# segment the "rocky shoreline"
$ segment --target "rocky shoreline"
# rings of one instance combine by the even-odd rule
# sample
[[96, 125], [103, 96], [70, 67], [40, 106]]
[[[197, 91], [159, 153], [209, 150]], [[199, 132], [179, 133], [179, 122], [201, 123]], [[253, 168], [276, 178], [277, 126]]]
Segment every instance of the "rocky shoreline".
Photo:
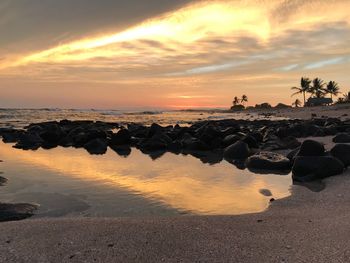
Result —
[[[31, 124], [23, 129], [0, 128], [0, 136], [5, 143], [13, 143], [15, 148], [26, 150], [49, 149], [60, 146], [67, 147], [84, 148], [91, 154], [104, 154], [110, 148], [120, 155], [125, 157], [129, 155], [133, 146], [137, 148], [154, 159], [158, 158], [166, 152], [171, 152], [177, 154], [189, 154], [199, 159], [203, 162], [212, 164], [220, 162], [224, 159], [241, 169], [247, 169], [255, 173], [263, 173], [288, 174], [292, 171], [292, 178], [297, 183], [304, 183], [340, 174], [350, 165], [350, 135], [350, 120], [342, 120], [338, 118], [314, 118], [309, 120], [281, 120], [277, 121], [269, 120], [235, 120], [231, 119], [216, 121], [203, 121], [194, 123], [187, 127], [180, 127], [179, 125], [163, 127], [157, 124], [149, 126], [133, 123], [123, 126], [116, 123], [85, 121], [72, 121], [66, 120]], [[326, 151], [323, 144], [314, 140], [307, 139], [301, 142], [301, 138], [311, 137], [333, 136], [334, 147], [330, 151]], [[9, 215], [8, 211], [14, 211], [11, 205], [1, 204], [0, 209], [3, 218]], [[36, 209], [28, 206], [23, 213], [19, 210], [19, 214], [29, 215]], [[6, 183], [6, 179], [0, 178], [0, 184]], [[23, 208], [23, 204], [19, 204], [19, 209]]]

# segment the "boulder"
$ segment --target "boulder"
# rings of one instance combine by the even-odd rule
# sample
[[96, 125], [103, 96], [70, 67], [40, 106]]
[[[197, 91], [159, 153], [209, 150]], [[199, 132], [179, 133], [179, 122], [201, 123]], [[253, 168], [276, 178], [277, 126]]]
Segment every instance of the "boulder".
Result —
[[239, 141], [225, 148], [224, 153], [224, 158], [228, 160], [243, 159], [244, 159], [248, 158], [251, 152], [249, 147], [248, 144], [242, 141]]
[[256, 138], [250, 135], [246, 135], [242, 140], [244, 142], [251, 148], [259, 148], [259, 145], [256, 139], [254, 139]]
[[84, 147], [90, 154], [97, 154], [95, 155], [105, 154], [107, 150], [107, 141], [103, 139], [97, 138], [98, 139], [94, 139], [85, 144]]
[[350, 145], [346, 144], [337, 144], [330, 150], [331, 155], [340, 160], [344, 165], [346, 167], [350, 166]]
[[251, 169], [264, 170], [286, 170], [290, 169], [291, 165], [291, 163], [289, 159], [282, 155], [277, 153], [271, 152], [266, 152], [264, 151], [249, 157], [247, 160], [246, 164], [247, 168]]
[[131, 140], [131, 136], [129, 131], [126, 129], [120, 129], [117, 133], [113, 134], [112, 133], [110, 144], [113, 145], [123, 145], [130, 144]]
[[222, 143], [224, 147], [226, 147], [233, 144], [238, 141], [241, 140], [241, 137], [235, 134], [230, 134], [232, 135], [228, 135], [224, 138]]
[[37, 150], [43, 143], [43, 141], [40, 136], [36, 134], [26, 133], [19, 136], [19, 140], [17, 142], [13, 147], [18, 149], [29, 150]]
[[131, 148], [127, 145], [110, 145], [110, 148], [114, 151], [119, 155], [123, 157], [126, 157], [130, 155], [131, 153]]
[[299, 152], [298, 151], [298, 156], [323, 156], [325, 152], [325, 150], [324, 145], [319, 142], [311, 140], [305, 140], [301, 145]]
[[29, 217], [33, 215], [38, 206], [30, 204], [10, 204], [0, 203], [0, 222], [8, 221], [21, 220]]
[[[39, 132], [38, 133], [43, 140], [48, 143], [53, 144], [57, 144], [61, 139], [61, 138], [65, 136], [65, 134], [62, 130], [60, 126], [56, 124], [51, 124], [53, 125], [48, 125], [44, 127], [46, 128], [42, 128], [43, 130]], [[32, 129], [36, 127], [34, 126], [30, 128]]]
[[0, 176], [0, 186], [3, 186], [7, 181], [7, 179], [3, 177]]
[[340, 174], [344, 171], [344, 166], [342, 162], [336, 158], [332, 156], [298, 156], [295, 160], [292, 170], [292, 177], [294, 181], [304, 182], [316, 180]]
[[337, 134], [333, 139], [333, 142], [336, 143], [350, 143], [350, 134], [346, 133], [341, 133]]

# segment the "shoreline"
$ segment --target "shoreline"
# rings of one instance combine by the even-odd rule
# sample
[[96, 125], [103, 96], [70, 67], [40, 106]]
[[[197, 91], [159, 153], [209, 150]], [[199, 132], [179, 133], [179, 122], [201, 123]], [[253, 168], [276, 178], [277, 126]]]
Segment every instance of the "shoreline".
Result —
[[41, 260], [51, 262], [75, 262], [88, 261], [105, 262], [110, 261], [175, 262], [181, 260], [185, 262], [203, 261], [208, 262], [218, 261], [245, 262], [345, 262], [349, 260], [350, 250], [347, 239], [350, 232], [350, 211], [346, 208], [350, 203], [350, 170], [341, 175], [325, 179], [327, 187], [321, 192], [313, 192], [301, 186], [292, 186], [293, 194], [289, 197], [275, 201], [267, 210], [261, 213], [232, 216], [202, 216], [127, 218], [94, 218], [28, 219], [24, 221], [1, 223], [0, 250], [0, 262], [17, 262]]

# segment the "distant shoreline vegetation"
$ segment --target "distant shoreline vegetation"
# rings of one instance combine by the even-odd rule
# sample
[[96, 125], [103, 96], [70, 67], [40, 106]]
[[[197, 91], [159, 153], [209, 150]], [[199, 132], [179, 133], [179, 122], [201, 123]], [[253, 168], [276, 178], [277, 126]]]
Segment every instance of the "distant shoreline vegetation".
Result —
[[[257, 110], [280, 109], [292, 108], [293, 107], [297, 108], [302, 107], [323, 106], [327, 106], [337, 104], [343, 104], [350, 103], [350, 91], [339, 96], [341, 94], [338, 82], [330, 81], [327, 83], [323, 80], [319, 78], [316, 78], [312, 80], [303, 76], [300, 81], [300, 87], [292, 87], [291, 90], [295, 92], [291, 96], [302, 95], [303, 97], [303, 103], [298, 98], [289, 105], [283, 103], [279, 103], [274, 107], [269, 103], [265, 102], [254, 106], [244, 106], [248, 101], [248, 96], [243, 94], [240, 98], [236, 96], [234, 97], [230, 111], [239, 111], [255, 109]], [[337, 101], [333, 102], [333, 96], [338, 97]], [[310, 96], [306, 99], [308, 93]]]

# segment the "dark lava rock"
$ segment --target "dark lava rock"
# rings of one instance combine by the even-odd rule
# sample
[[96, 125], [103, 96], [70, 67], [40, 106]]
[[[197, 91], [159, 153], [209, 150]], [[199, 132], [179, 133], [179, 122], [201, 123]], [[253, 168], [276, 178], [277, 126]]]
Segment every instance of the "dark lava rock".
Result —
[[[61, 138], [65, 136], [65, 134], [62, 130], [61, 127], [56, 124], [51, 124], [53, 125], [46, 126], [44, 130], [38, 132], [41, 138], [46, 142], [53, 144], [57, 144], [61, 139]], [[32, 126], [31, 129], [32, 129], [36, 126]]]
[[297, 156], [298, 152], [299, 152], [300, 148], [297, 148], [293, 150], [288, 153], [286, 157], [292, 162], [294, 162], [294, 161]]
[[270, 190], [268, 189], [260, 189], [259, 192], [260, 193], [265, 196], [268, 196], [266, 197], [272, 196], [272, 194]]
[[19, 141], [18, 139], [17, 143], [12, 147], [25, 150], [35, 150], [42, 146], [43, 142], [43, 141], [39, 135], [35, 134], [26, 133], [19, 136]]
[[350, 166], [350, 145], [346, 144], [337, 144], [330, 150], [331, 155], [340, 160], [344, 165], [346, 167]]
[[245, 159], [249, 157], [250, 153], [250, 149], [247, 143], [246, 143], [242, 141], [239, 141], [225, 148], [224, 153], [224, 158], [228, 160], [241, 159]]
[[328, 177], [340, 174], [344, 171], [344, 166], [342, 162], [336, 158], [332, 156], [298, 156], [295, 160], [292, 170], [293, 175], [292, 176], [294, 181], [304, 182], [311, 181]]
[[279, 141], [279, 145], [281, 148], [282, 149], [294, 149], [300, 146], [302, 144], [293, 136], [287, 136]]
[[242, 139], [241, 138], [240, 136], [235, 134], [230, 134], [232, 135], [228, 135], [223, 139], [222, 143], [224, 147], [226, 147], [233, 144], [238, 141]]
[[305, 140], [302, 144], [298, 153], [298, 156], [323, 156], [325, 152], [325, 150], [324, 145], [319, 142], [311, 140]]
[[280, 154], [272, 152], [261, 152], [259, 153], [249, 157], [246, 163], [247, 168], [251, 169], [264, 170], [286, 170], [290, 169], [291, 165], [290, 160], [284, 156]]
[[110, 145], [123, 145], [130, 144], [131, 140], [131, 136], [130, 132], [126, 129], [120, 129], [116, 134], [112, 134], [111, 138]]
[[9, 221], [21, 220], [29, 217], [33, 215], [35, 210], [38, 208], [36, 205], [30, 204], [10, 204], [0, 203], [0, 222]]
[[7, 179], [3, 177], [0, 176], [0, 186], [3, 186], [7, 181]]
[[110, 145], [110, 148], [114, 151], [119, 155], [123, 157], [126, 157], [130, 155], [131, 153], [131, 148], [127, 145]]
[[251, 148], [259, 148], [259, 145], [256, 139], [254, 139], [256, 138], [250, 135], [246, 135], [242, 140], [244, 142]]
[[6, 131], [1, 134], [3, 142], [6, 143], [14, 143], [18, 141], [20, 137], [24, 132], [21, 130], [7, 129]]
[[341, 133], [337, 134], [333, 139], [333, 142], [338, 143], [350, 143], [350, 134], [346, 133]]
[[98, 139], [94, 139], [84, 145], [84, 148], [91, 154], [97, 154], [95, 155], [101, 154], [105, 154], [107, 150], [107, 141], [103, 139], [97, 138]]

